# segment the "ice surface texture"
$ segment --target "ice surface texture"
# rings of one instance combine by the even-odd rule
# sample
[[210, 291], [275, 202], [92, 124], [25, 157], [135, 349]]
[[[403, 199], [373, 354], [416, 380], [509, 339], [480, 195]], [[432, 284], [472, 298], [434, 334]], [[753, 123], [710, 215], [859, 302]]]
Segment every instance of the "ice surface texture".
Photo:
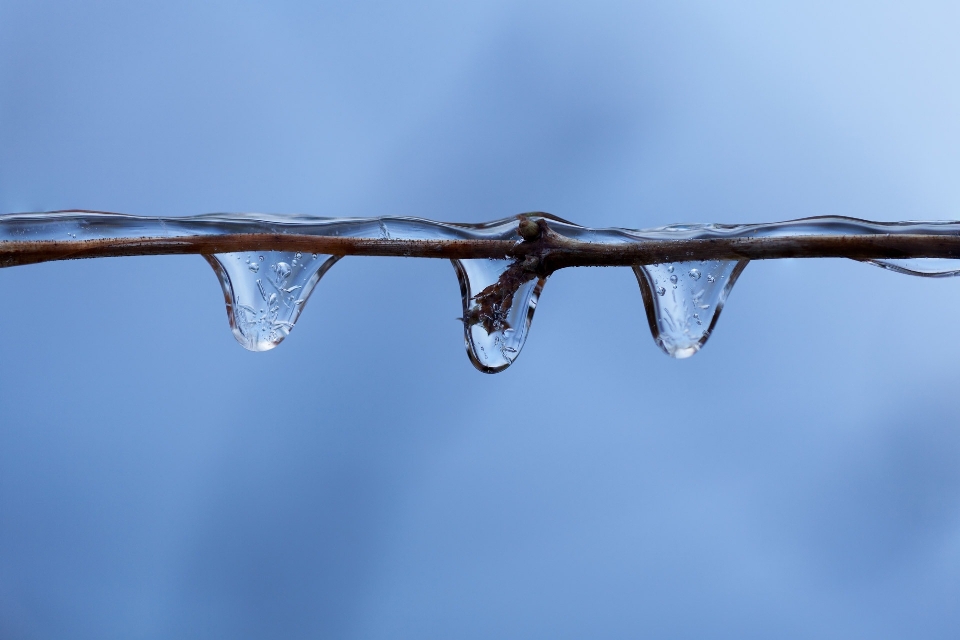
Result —
[[670, 356], [683, 359], [696, 353], [708, 340], [735, 282], [750, 260], [790, 257], [848, 257], [912, 276], [941, 277], [960, 275], [960, 222], [913, 222], [879, 223], [843, 217], [823, 217], [756, 225], [686, 224], [643, 230], [585, 228], [544, 213], [531, 213], [482, 224], [453, 224], [408, 217], [332, 218], [298, 215], [228, 214], [160, 218], [84, 211], [0, 215], [0, 267], [54, 260], [104, 256], [189, 253], [204, 255], [220, 280], [232, 332], [240, 344], [251, 351], [271, 350], [289, 335], [315, 287], [329, 268], [345, 255], [376, 255], [450, 258], [460, 283], [465, 343], [470, 359], [479, 370], [489, 373], [501, 372], [516, 360], [527, 338], [537, 302], [550, 274], [568, 266], [632, 266], [638, 279], [651, 332], [657, 344]]

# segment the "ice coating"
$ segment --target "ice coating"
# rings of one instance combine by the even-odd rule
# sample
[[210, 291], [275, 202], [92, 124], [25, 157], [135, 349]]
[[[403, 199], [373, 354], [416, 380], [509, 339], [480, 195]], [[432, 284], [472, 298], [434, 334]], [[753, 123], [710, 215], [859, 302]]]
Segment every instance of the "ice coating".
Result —
[[[427, 240], [436, 239], [520, 239], [516, 232], [518, 217], [514, 216], [487, 223], [447, 223], [412, 217], [338, 218], [297, 214], [225, 213], [178, 217], [154, 217], [76, 210], [65, 211], [0, 215], [0, 256], [5, 242], [57, 240], [81, 242], [90, 240], [153, 237], [173, 239], [190, 236], [209, 236], [262, 233], [324, 237]], [[902, 222], [876, 222], [840, 216], [822, 216], [782, 222], [754, 224], [678, 224], [642, 230], [615, 228], [588, 228], [539, 212], [521, 215], [534, 219], [546, 219], [553, 231], [568, 238], [601, 244], [621, 244], [655, 240], [667, 240], [834, 235], [845, 236], [920, 234], [950, 236], [960, 236], [960, 221]]]
[[939, 258], [910, 258], [906, 259], [871, 260], [867, 263], [892, 271], [908, 275], [939, 278], [944, 277], [951, 277], [960, 275], [960, 260]]
[[[79, 246], [86, 242], [103, 240], [169, 239], [259, 234], [278, 236], [308, 236], [320, 238], [364, 238], [374, 240], [415, 240], [520, 239], [516, 232], [517, 218], [513, 217], [482, 224], [438, 222], [414, 217], [340, 218], [296, 214], [218, 213], [179, 217], [150, 217], [125, 214], [73, 210], [67, 211], [0, 215], [0, 266], [10, 266], [9, 258], [4, 255], [4, 243], [11, 243], [52, 241], [74, 243]], [[157, 253], [178, 253], [174, 251], [158, 251]]]
[[229, 253], [204, 256], [212, 266], [220, 281], [224, 296], [228, 318], [234, 336], [243, 347], [251, 351], [264, 351], [272, 349], [285, 339], [293, 328], [313, 290], [324, 274], [340, 257], [296, 252], [265, 251]]
[[[312, 290], [328, 268], [343, 255], [383, 255], [451, 258], [461, 283], [465, 339], [471, 360], [483, 372], [499, 372], [511, 364], [525, 342], [539, 294], [548, 276], [557, 268], [581, 265], [633, 265], [642, 291], [651, 332], [662, 349], [676, 358], [692, 356], [706, 341], [747, 258], [846, 256], [909, 275], [940, 277], [960, 275], [960, 222], [877, 222], [841, 217], [817, 217], [785, 222], [743, 225], [683, 224], [644, 230], [586, 228], [537, 211], [482, 224], [445, 223], [411, 217], [331, 218], [305, 215], [213, 214], [185, 217], [148, 217], [76, 210], [55, 212], [0, 215], [0, 267], [71, 258], [154, 254], [203, 253], [221, 281], [233, 333], [244, 347], [257, 352], [273, 348], [290, 333]], [[833, 247], [824, 253], [796, 253], [806, 238], [821, 238], [818, 247]], [[561, 262], [564, 257], [589, 255], [589, 260]], [[707, 246], [722, 247], [721, 252], [706, 253]], [[783, 239], [750, 244], [751, 239]], [[867, 250], [848, 253], [858, 243]], [[698, 256], [724, 259], [699, 261]], [[518, 224], [529, 232], [519, 235]], [[726, 243], [700, 243], [720, 239]]]
[[607, 244], [622, 244], [640, 241], [665, 240], [752, 238], [839, 236], [913, 235], [960, 236], [960, 221], [914, 221], [878, 222], [843, 216], [816, 216], [794, 220], [768, 223], [746, 224], [698, 223], [675, 224], [640, 230], [617, 228], [588, 228], [564, 220], [550, 220], [551, 229], [565, 236], [579, 240]]
[[464, 339], [468, 355], [476, 368], [484, 373], [496, 373], [505, 369], [515, 360], [525, 343], [540, 294], [547, 279], [525, 271], [521, 265], [511, 260], [472, 259], [452, 261], [460, 283], [463, 308]]
[[635, 266], [634, 271], [639, 283], [651, 332], [656, 342], [666, 354], [679, 359], [692, 356], [706, 343], [718, 319], [726, 299], [740, 274], [747, 265], [748, 261], [725, 261], [707, 260]]

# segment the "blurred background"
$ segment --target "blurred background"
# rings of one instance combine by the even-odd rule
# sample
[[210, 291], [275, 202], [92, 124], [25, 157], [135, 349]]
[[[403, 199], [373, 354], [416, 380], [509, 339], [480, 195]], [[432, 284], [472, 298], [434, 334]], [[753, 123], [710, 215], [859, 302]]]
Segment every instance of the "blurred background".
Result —
[[[629, 269], [578, 269], [556, 273], [546, 287], [525, 349], [511, 369], [492, 377], [475, 371], [464, 354], [457, 280], [448, 261], [344, 258], [322, 280], [291, 337], [271, 353], [246, 353], [231, 336], [217, 279], [201, 257], [182, 255], [54, 263], [0, 270], [0, 638], [814, 638], [956, 638], [960, 627], [960, 425], [958, 413], [960, 281], [913, 278], [844, 260], [772, 261], [747, 267], [704, 351], [688, 361], [671, 361], [651, 340], [636, 281]], [[761, 222], [829, 213], [882, 220], [960, 218], [960, 9], [955, 2], [656, 2], [580, 3], [48, 2], [0, 0], [0, 213], [81, 208], [167, 216], [246, 211], [344, 216], [409, 215], [473, 223], [541, 209], [585, 225], [640, 228], [678, 222]]]

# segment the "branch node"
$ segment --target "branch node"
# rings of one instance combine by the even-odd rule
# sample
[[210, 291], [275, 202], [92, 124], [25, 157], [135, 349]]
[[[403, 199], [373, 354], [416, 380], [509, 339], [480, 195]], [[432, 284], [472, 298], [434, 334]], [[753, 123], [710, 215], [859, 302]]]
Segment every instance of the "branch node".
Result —
[[534, 221], [526, 217], [522, 217], [519, 222], [518, 231], [519, 235], [526, 241], [531, 242], [536, 240], [540, 237], [541, 231], [540, 226]]

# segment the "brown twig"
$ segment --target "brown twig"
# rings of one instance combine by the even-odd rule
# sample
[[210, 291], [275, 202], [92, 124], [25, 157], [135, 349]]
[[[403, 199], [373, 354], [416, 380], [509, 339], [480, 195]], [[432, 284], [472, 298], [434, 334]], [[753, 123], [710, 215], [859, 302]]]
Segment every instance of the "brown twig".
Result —
[[289, 233], [262, 233], [105, 239], [83, 240], [0, 241], [0, 266], [4, 267], [67, 259], [149, 255], [210, 254], [247, 251], [298, 251], [342, 256], [353, 255], [414, 257], [456, 259], [496, 258], [517, 260], [525, 272], [544, 277], [562, 268], [582, 266], [625, 266], [695, 260], [762, 260], [784, 258], [848, 258], [857, 260], [920, 258], [960, 258], [960, 235], [928, 234], [799, 235], [776, 237], [741, 237], [697, 239], [641, 240], [616, 244], [597, 243], [575, 240], [554, 232], [545, 218], [534, 220], [521, 216], [518, 230], [524, 241], [480, 239], [441, 240], [406, 240], [305, 235]]

